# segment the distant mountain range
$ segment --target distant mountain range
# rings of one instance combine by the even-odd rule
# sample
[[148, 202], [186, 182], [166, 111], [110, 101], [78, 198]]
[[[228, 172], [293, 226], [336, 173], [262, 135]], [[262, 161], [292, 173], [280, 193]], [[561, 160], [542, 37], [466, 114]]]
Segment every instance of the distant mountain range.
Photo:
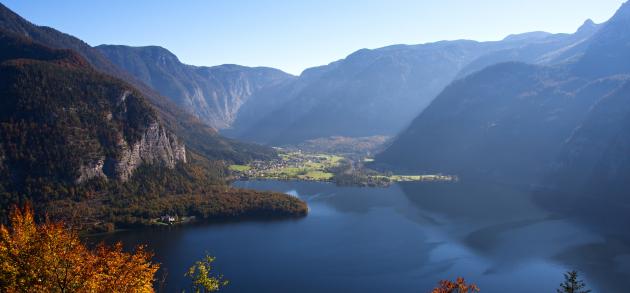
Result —
[[401, 131], [452, 81], [490, 65], [505, 61], [522, 61], [540, 64], [556, 64], [580, 54], [576, 49], [599, 28], [591, 22], [587, 22], [574, 34], [562, 34], [532, 33], [510, 36], [498, 42], [448, 41], [418, 45], [398, 45], [372, 50], [360, 50], [341, 60], [322, 67], [306, 70], [295, 83], [300, 84], [298, 90], [291, 88], [293, 97], [263, 117], [246, 125], [241, 125], [239, 116], [235, 124], [237, 137], [273, 144], [297, 143], [309, 139], [339, 135], [355, 137], [378, 135], [394, 135]]
[[260, 67], [254, 68], [235, 65], [223, 65], [211, 67], [197, 67], [181, 63], [175, 55], [163, 48], [155, 46], [143, 47], [137, 47], [106, 45], [95, 47], [115, 64], [124, 69], [143, 82], [163, 95], [170, 98], [178, 105], [209, 125], [218, 129], [229, 128], [234, 121], [241, 106], [266, 87], [273, 86], [292, 80], [294, 77], [277, 69]]
[[601, 27], [589, 20], [573, 34], [553, 34], [537, 32], [509, 36], [497, 42], [447, 41], [417, 45], [397, 45], [373, 50], [363, 49], [331, 64], [305, 70], [298, 78], [271, 68], [252, 68], [233, 65], [224, 65], [212, 67], [198, 67], [182, 64], [175, 55], [160, 47], [133, 47], [104, 45], [96, 48], [108, 59], [209, 125], [223, 131], [227, 135], [246, 140], [274, 145], [295, 144], [311, 139], [335, 136], [358, 137], [381, 135], [393, 136], [402, 130], [452, 81], [496, 63], [507, 61], [518, 61], [539, 64], [557, 64], [580, 56], [586, 40]]
[[[628, 202], [624, 197], [630, 189], [630, 135], [627, 130], [630, 122], [630, 3], [625, 3], [609, 21], [598, 27], [587, 21], [585, 30], [596, 32], [570, 47], [545, 56], [563, 56], [555, 62], [532, 65], [521, 63], [503, 63], [487, 67], [449, 85], [394, 141], [391, 146], [376, 158], [377, 164], [401, 170], [452, 173], [469, 180], [481, 179], [528, 186], [537, 185], [548, 191], [546, 199], [557, 198], [564, 193], [568, 202], [583, 198], [599, 201], [616, 201], [622, 205]], [[598, 195], [611, 195], [605, 199]]]

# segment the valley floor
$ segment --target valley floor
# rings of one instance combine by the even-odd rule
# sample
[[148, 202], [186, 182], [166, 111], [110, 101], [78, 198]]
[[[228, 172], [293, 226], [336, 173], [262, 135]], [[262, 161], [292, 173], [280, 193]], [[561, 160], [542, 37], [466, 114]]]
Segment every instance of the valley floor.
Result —
[[309, 152], [296, 149], [289, 150], [278, 148], [279, 159], [264, 161], [255, 161], [246, 165], [233, 165], [229, 167], [234, 180], [297, 180], [334, 182], [340, 185], [379, 186], [387, 186], [396, 182], [425, 181], [458, 181], [457, 176], [437, 174], [399, 175], [390, 172], [382, 173], [366, 168], [363, 162], [369, 162], [371, 158], [352, 159], [339, 154], [316, 152]]

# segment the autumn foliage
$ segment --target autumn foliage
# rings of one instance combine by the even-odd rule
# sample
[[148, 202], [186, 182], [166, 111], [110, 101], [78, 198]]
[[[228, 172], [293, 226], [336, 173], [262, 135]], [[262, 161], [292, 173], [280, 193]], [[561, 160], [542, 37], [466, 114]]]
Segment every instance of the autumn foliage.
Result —
[[454, 282], [447, 280], [443, 280], [439, 282], [439, 286], [431, 291], [431, 293], [469, 293], [478, 292], [481, 290], [474, 284], [467, 284], [463, 278], [460, 277]]
[[32, 209], [28, 206], [23, 209], [14, 208], [10, 215], [10, 227], [0, 226], [0, 292], [112, 292], [153, 292], [154, 276], [160, 265], [150, 262], [152, 254], [146, 251], [144, 247], [137, 247], [134, 253], [123, 252], [121, 243], [109, 247], [102, 244], [95, 249], [90, 249], [81, 242], [76, 232], [66, 229], [63, 224], [48, 221], [39, 225], [35, 223]]

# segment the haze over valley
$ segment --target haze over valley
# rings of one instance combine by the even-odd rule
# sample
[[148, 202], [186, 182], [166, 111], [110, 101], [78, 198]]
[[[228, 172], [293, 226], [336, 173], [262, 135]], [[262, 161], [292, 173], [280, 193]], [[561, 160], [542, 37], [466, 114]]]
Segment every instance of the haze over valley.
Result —
[[[630, 27], [630, 2], [625, 2], [604, 22], [587, 19], [568, 33], [529, 32], [511, 34], [496, 41], [455, 40], [389, 45], [372, 49], [360, 48], [340, 59], [293, 74], [263, 66], [188, 64], [162, 44], [139, 46], [123, 43], [89, 44], [75, 36], [30, 20], [12, 10], [31, 11], [28, 5], [0, 4], [0, 260], [0, 291], [81, 292], [106, 292], [107, 282], [126, 285], [120, 292], [200, 290], [234, 292], [495, 292], [527, 292], [624, 292], [630, 272], [630, 217]], [[103, 260], [118, 258], [129, 274], [117, 273]], [[59, 272], [81, 281], [56, 282]], [[535, 16], [522, 17], [536, 24]]]

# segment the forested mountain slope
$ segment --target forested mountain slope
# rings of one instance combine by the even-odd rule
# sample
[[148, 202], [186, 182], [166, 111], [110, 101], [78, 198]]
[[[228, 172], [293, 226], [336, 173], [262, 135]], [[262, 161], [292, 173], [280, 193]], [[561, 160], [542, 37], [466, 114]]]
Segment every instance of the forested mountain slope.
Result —
[[97, 71], [79, 54], [70, 50], [51, 49], [30, 39], [0, 29], [0, 199], [0, 213], [3, 219], [10, 205], [32, 202], [40, 216], [45, 212], [51, 217], [62, 218], [87, 228], [104, 227], [106, 222], [124, 225], [147, 224], [150, 219], [169, 212], [202, 217], [224, 217], [244, 215], [286, 216], [305, 214], [306, 206], [300, 201], [287, 195], [234, 190], [225, 185], [224, 166], [188, 150], [183, 142], [171, 131], [163, 125], [157, 113], [141, 93], [128, 83]]
[[49, 27], [35, 25], [24, 19], [0, 3], [0, 28], [12, 33], [29, 38], [51, 48], [64, 49], [70, 49], [80, 54], [95, 70], [121, 79], [129, 83], [145, 96], [150, 104], [155, 108], [160, 119], [166, 128], [177, 134], [188, 147], [211, 159], [221, 159], [242, 162], [256, 158], [268, 158], [276, 155], [272, 149], [250, 144], [247, 144], [224, 138], [217, 134], [216, 130], [201, 121], [179, 107], [171, 100], [159, 94], [139, 80], [124, 70], [113, 64], [99, 51], [79, 39]]

